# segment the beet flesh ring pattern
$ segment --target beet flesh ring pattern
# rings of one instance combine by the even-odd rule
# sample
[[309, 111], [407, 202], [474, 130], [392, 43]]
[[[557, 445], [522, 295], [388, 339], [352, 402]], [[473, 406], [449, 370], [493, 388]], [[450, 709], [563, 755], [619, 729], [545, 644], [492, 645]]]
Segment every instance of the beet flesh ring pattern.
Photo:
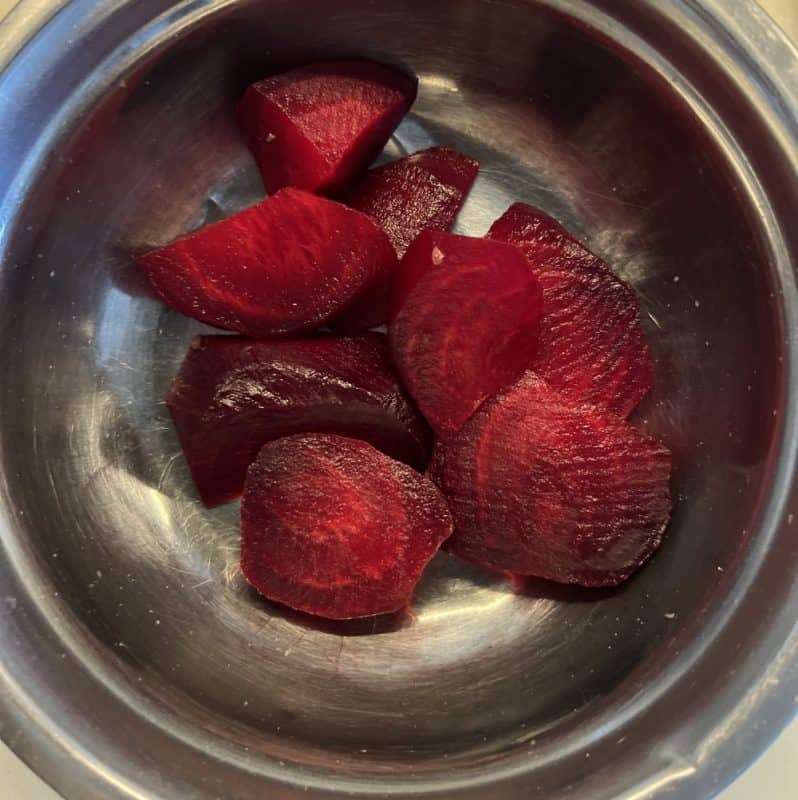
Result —
[[671, 512], [669, 484], [671, 458], [667, 449], [617, 416], [592, 406], [576, 404], [530, 371], [508, 390], [485, 403], [456, 436], [437, 444], [429, 472], [447, 498], [455, 523], [455, 531], [445, 548], [466, 560], [519, 574], [590, 587], [612, 586], [623, 582], [644, 563], [659, 546]]
[[553, 219], [538, 209], [519, 203], [512, 206], [490, 229], [488, 237], [517, 245], [528, 259], [544, 291], [539, 348], [531, 367], [554, 387], [576, 400], [597, 405], [621, 416], [628, 416], [653, 385], [654, 374], [653, 365], [640, 321], [637, 297], [634, 291], [617, 277], [606, 264], [586, 249]]
[[516, 247], [498, 242], [430, 231], [421, 234], [405, 254], [394, 284], [394, 315], [388, 330], [394, 361], [405, 385], [436, 433], [443, 437], [456, 433], [481, 402], [517, 378], [529, 365], [536, 354], [542, 292], [527, 260]]
[[242, 571], [247, 580], [266, 597], [300, 611], [332, 619], [349, 619], [393, 612], [407, 606], [424, 569], [452, 530], [451, 516], [441, 493], [430, 480], [400, 462], [394, 461], [366, 443], [333, 435], [297, 435], [267, 443], [249, 469], [242, 501]]

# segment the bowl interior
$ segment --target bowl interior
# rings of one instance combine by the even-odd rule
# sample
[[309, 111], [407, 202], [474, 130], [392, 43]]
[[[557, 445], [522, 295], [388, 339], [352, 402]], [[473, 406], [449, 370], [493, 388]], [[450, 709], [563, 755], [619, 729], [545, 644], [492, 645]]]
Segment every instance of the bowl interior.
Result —
[[[0, 314], [5, 320], [2, 453], [7, 489], [36, 577], [91, 637], [98, 655], [128, 686], [133, 703], [155, 704], [168, 718], [231, 744], [249, 757], [363, 775], [438, 772], [492, 763], [577, 730], [597, 707], [619, 706], [645, 690], [646, 680], [676, 657], [680, 640], [696, 638], [724, 595], [754, 532], [777, 407], [781, 337], [772, 309], [773, 285], [757, 216], [743, 198], [719, 144], [673, 88], [628, 54], [563, 16], [525, 2], [315, 2], [226, 5], [152, 51], [143, 49], [102, 87], [89, 107], [71, 119], [15, 217], [0, 298]], [[450, 144], [480, 160], [483, 168], [455, 230], [478, 236], [516, 199], [539, 205], [563, 221], [635, 287], [657, 368], [657, 386], [634, 420], [673, 448], [675, 513], [662, 550], [640, 574], [616, 592], [584, 592], [531, 581], [519, 587], [442, 554], [429, 567], [409, 615], [338, 625], [317, 622], [264, 601], [248, 588], [238, 570], [238, 504], [206, 510], [196, 497], [163, 397], [195, 333], [208, 329], [169, 310], [151, 297], [131, 263], [135, 254], [250, 204], [264, 195], [257, 171], [232, 122], [235, 103], [250, 80], [309, 59], [351, 55], [375, 57], [419, 74], [419, 100], [385, 149], [386, 160], [435, 144]]]

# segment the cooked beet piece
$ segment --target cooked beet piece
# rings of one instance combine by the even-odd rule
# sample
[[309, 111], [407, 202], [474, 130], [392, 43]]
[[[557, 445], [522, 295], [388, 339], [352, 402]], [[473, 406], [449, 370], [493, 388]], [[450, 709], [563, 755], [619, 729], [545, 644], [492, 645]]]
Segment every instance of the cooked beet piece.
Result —
[[312, 64], [266, 78], [248, 87], [238, 110], [238, 122], [244, 137], [258, 164], [267, 190], [272, 193], [285, 186], [293, 186], [313, 192], [336, 192], [342, 190], [374, 160], [414, 101], [417, 89], [417, 80], [394, 68], [364, 60], [351, 60]]
[[634, 409], [653, 384], [653, 366], [640, 321], [637, 298], [633, 290], [624, 283], [599, 259], [574, 239], [553, 219], [538, 209], [519, 203], [512, 206], [490, 229], [488, 237], [517, 245], [528, 259], [543, 289], [543, 306], [540, 329], [540, 344], [532, 368], [554, 387], [576, 400], [593, 404], [625, 417]]
[[248, 471], [242, 502], [242, 570], [247, 580], [264, 596], [298, 610], [331, 619], [351, 619], [396, 611], [408, 604], [424, 568], [452, 531], [451, 515], [438, 488], [424, 476], [381, 453], [365, 442], [333, 435], [306, 434], [287, 437], [265, 445]]
[[625, 580], [643, 564], [659, 546], [672, 509], [669, 489], [670, 455], [667, 449], [614, 414], [569, 399], [532, 372], [528, 372], [512, 387], [484, 404], [455, 437], [437, 444], [430, 472], [448, 500], [456, 529], [446, 549], [470, 561], [519, 574], [590, 587], [613, 586]]
[[[480, 163], [448, 147], [434, 147], [373, 169], [346, 199], [347, 204], [371, 216], [388, 235], [401, 259], [411, 244], [423, 230], [447, 231], [452, 227], [477, 175]], [[335, 330], [362, 331], [387, 323], [390, 298], [390, 280], [363, 296], [333, 322]]]
[[498, 242], [429, 231], [421, 234], [407, 251], [395, 280], [393, 300], [395, 315], [388, 329], [394, 361], [406, 387], [435, 431], [444, 437], [457, 432], [482, 401], [516, 379], [531, 363], [536, 352], [542, 291], [527, 261], [516, 247]]
[[207, 506], [219, 504], [240, 494], [247, 468], [267, 441], [299, 432], [331, 432], [363, 439], [398, 459], [423, 470], [429, 456], [431, 433], [392, 369], [385, 335], [374, 333], [353, 337], [332, 337], [300, 340], [258, 341], [228, 336], [197, 336], [167, 394], [167, 404], [172, 414], [197, 490]]
[[319, 326], [390, 274], [396, 267], [396, 255], [385, 233], [367, 216], [338, 203], [294, 189], [285, 189], [256, 205], [138, 258], [160, 297], [177, 311], [206, 323], [255, 337], [272, 337], [308, 330]]
[[448, 147], [434, 147], [370, 170], [362, 181], [346, 199], [348, 205], [371, 216], [388, 235], [401, 259], [411, 244], [423, 230], [448, 231], [453, 224], [477, 176], [479, 162]]

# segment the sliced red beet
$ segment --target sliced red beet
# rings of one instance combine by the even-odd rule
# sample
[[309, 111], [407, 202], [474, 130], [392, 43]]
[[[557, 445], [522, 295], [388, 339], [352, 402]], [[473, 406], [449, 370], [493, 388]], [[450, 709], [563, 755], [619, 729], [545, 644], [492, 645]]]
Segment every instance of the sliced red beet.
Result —
[[532, 368], [552, 385], [574, 399], [599, 406], [626, 417], [653, 385], [653, 366], [640, 321], [637, 298], [633, 290], [620, 280], [604, 263], [575, 240], [553, 219], [538, 209], [519, 203], [514, 205], [491, 227], [488, 237], [517, 245], [528, 259], [543, 288], [543, 304], [539, 349]]
[[264, 447], [248, 471], [241, 508], [242, 526], [242, 571], [247, 580], [266, 597], [300, 611], [332, 619], [349, 619], [393, 612], [407, 605], [427, 563], [452, 531], [451, 515], [440, 492], [429, 479], [361, 441], [332, 435], [298, 435], [274, 441]]
[[[479, 162], [448, 147], [435, 147], [373, 169], [346, 199], [347, 204], [371, 216], [388, 235], [401, 259], [411, 244], [423, 230], [448, 231], [454, 223], [478, 172]], [[333, 327], [337, 330], [354, 331], [366, 330], [387, 323], [390, 298], [390, 280], [365, 295], [334, 321]]]
[[433, 147], [371, 170], [346, 199], [347, 204], [371, 216], [388, 235], [401, 259], [411, 244], [423, 230], [448, 231], [453, 224], [477, 176], [479, 162], [448, 147]]
[[456, 437], [437, 445], [430, 472], [448, 500], [455, 522], [455, 532], [446, 549], [470, 561], [515, 573], [591, 587], [618, 585], [640, 567], [658, 547], [670, 515], [670, 454], [665, 447], [631, 427], [624, 419], [592, 406], [576, 403], [556, 390], [531, 371], [512, 387], [483, 405]]
[[443, 437], [456, 433], [482, 401], [516, 379], [529, 365], [536, 352], [542, 291], [527, 261], [516, 247], [493, 241], [430, 231], [421, 234], [407, 251], [395, 280], [393, 301], [395, 314], [388, 330], [394, 359], [404, 383], [435, 431]]
[[396, 458], [423, 470], [428, 459], [431, 437], [428, 427], [397, 379], [391, 365], [385, 335], [374, 333], [355, 337], [333, 337], [287, 341], [256, 341], [230, 336], [197, 336], [166, 397], [195, 483], [205, 505], [214, 505], [238, 496], [243, 486], [246, 470], [266, 441], [301, 432], [331, 432], [363, 439]]
[[255, 337], [279, 336], [316, 328], [394, 271], [397, 258], [387, 237], [368, 216], [335, 202], [294, 189], [286, 189], [252, 207], [138, 258], [160, 297], [178, 311], [206, 323]]
[[248, 87], [238, 110], [238, 122], [244, 137], [258, 164], [267, 190], [272, 193], [285, 186], [293, 186], [313, 192], [332, 192], [342, 190], [367, 167], [379, 153], [416, 98], [417, 80], [394, 68], [364, 60], [351, 60], [313, 64], [266, 78]]

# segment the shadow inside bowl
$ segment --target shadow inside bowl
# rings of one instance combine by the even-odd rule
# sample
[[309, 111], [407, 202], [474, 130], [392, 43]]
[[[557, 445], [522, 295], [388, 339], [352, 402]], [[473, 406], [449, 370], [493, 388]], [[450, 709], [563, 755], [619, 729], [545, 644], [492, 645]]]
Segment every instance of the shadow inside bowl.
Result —
[[338, 620], [327, 619], [300, 611], [270, 600], [262, 595], [253, 586], [247, 586], [244, 597], [255, 608], [266, 614], [271, 618], [277, 617], [304, 629], [338, 636], [351, 637], [367, 636], [394, 633], [413, 623], [414, 615], [408, 607], [396, 612], [358, 619]]

